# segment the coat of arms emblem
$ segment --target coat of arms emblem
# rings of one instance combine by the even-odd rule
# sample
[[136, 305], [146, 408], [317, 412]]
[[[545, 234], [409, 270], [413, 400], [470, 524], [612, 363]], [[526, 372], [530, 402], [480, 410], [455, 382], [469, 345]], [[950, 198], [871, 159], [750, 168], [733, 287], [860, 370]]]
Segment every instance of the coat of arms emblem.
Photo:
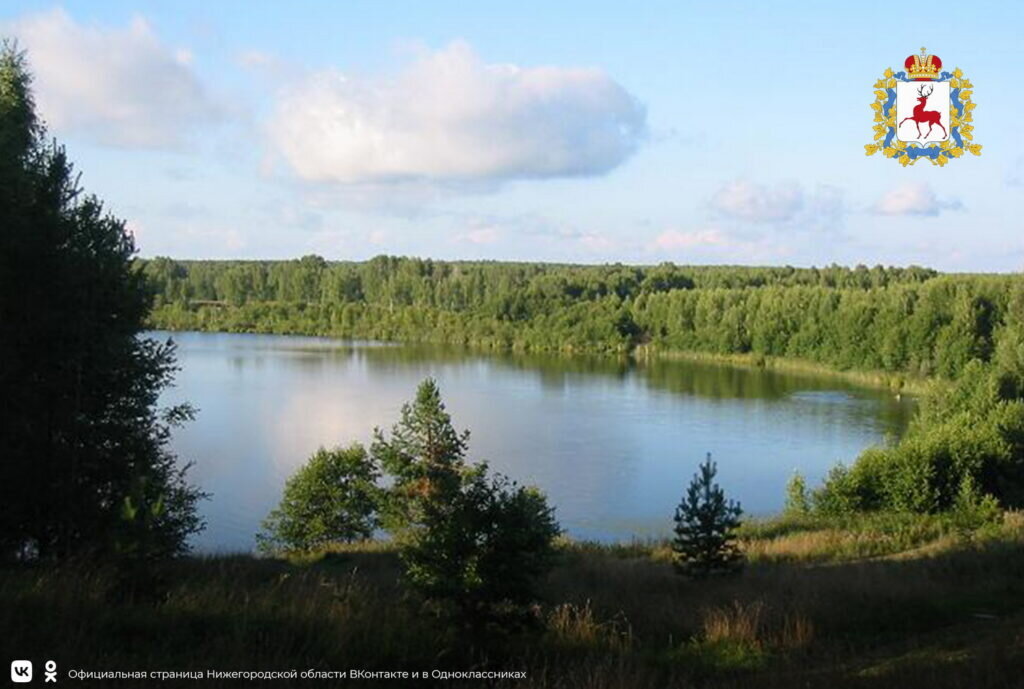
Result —
[[875, 84], [875, 101], [870, 105], [874, 112], [874, 143], [865, 146], [867, 156], [880, 152], [904, 166], [912, 165], [924, 157], [934, 165], [943, 166], [952, 159], [961, 157], [965, 151], [980, 156], [982, 146], [973, 142], [973, 112], [976, 104], [971, 100], [973, 86], [958, 67], [951, 72], [942, 71], [942, 60], [922, 47], [920, 55], [911, 55], [904, 61], [905, 71], [895, 72], [889, 68]]

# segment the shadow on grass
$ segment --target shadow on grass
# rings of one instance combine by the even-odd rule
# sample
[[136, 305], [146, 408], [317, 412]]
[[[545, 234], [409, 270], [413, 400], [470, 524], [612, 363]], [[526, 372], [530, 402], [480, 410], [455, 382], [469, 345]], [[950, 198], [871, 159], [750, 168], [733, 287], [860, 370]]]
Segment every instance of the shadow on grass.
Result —
[[167, 594], [158, 602], [109, 604], [104, 571], [24, 567], [0, 570], [0, 637], [16, 656], [38, 659], [55, 658], [61, 668], [142, 670], [435, 669], [449, 670], [490, 669], [527, 671], [527, 679], [508, 684], [520, 687], [930, 687], [1004, 687], [1018, 681], [1024, 655], [1024, 551], [1020, 537], [961, 545], [915, 559], [874, 560], [810, 566], [785, 562], [752, 564], [738, 577], [693, 583], [676, 576], [656, 545], [605, 548], [591, 544], [564, 547], [562, 560], [543, 585], [543, 628], [530, 635], [507, 635], [499, 640], [465, 638], [426, 612], [402, 587], [397, 556], [386, 547], [336, 550], [316, 557], [275, 560], [238, 556], [183, 559], [166, 565]]

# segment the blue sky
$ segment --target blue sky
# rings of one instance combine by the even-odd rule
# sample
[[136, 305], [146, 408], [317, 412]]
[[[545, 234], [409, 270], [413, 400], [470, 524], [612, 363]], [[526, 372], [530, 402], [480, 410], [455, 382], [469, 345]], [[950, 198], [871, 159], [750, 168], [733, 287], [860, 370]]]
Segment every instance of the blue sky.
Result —
[[[1004, 271], [1024, 269], [1024, 144], [1021, 137], [1024, 96], [1018, 86], [1024, 3], [932, 3], [923, 7], [890, 3], [662, 3], [226, 2], [84, 2], [60, 4], [15, 1], [0, 8], [0, 34], [17, 37], [35, 70], [38, 108], [83, 173], [83, 184], [130, 224], [143, 256], [281, 258], [316, 252], [330, 259], [362, 259], [381, 253], [442, 257], [587, 262], [789, 264], [923, 264], [947, 270]], [[863, 151], [871, 139], [873, 83], [923, 45], [969, 77], [975, 86], [975, 141], [985, 146], [981, 157], [965, 156], [940, 169], [924, 161], [909, 168]]]

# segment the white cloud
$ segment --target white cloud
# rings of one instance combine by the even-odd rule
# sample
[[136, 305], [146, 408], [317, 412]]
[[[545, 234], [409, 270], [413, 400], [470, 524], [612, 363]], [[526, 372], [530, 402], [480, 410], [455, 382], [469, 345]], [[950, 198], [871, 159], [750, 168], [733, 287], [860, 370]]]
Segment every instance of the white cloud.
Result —
[[773, 262], [785, 259], [793, 253], [791, 247], [770, 237], [748, 238], [731, 233], [719, 227], [712, 225], [690, 229], [671, 228], [662, 232], [646, 245], [647, 252], [693, 262], [703, 262], [748, 264], [762, 262]]
[[372, 80], [352, 77], [335, 70], [317, 72], [279, 94], [276, 111], [268, 126], [272, 144], [301, 178], [312, 181], [346, 183], [385, 183], [410, 180], [470, 182], [603, 174], [619, 165], [633, 153], [646, 133], [646, 110], [633, 96], [600, 69], [533, 67], [484, 63], [465, 42], [454, 42], [440, 51], [424, 53], [396, 75]]
[[705, 228], [696, 230], [684, 231], [672, 229], [667, 230], [656, 237], [653, 244], [656, 249], [666, 250], [687, 249], [697, 247], [727, 247], [737, 244], [729, 238], [718, 228]]
[[[770, 228], [817, 233], [835, 232], [841, 228], [848, 211], [842, 189], [827, 185], [819, 185], [806, 191], [799, 183], [791, 182], [772, 186], [759, 184], [744, 180], [734, 180], [721, 185], [711, 196], [708, 204], [716, 221], [729, 223], [736, 229], [751, 225], [762, 225]], [[754, 228], [746, 227], [745, 232], [749, 233]]]
[[784, 222], [794, 219], [804, 206], [804, 194], [800, 187], [794, 184], [787, 184], [771, 187], [756, 184], [743, 180], [737, 180], [725, 184], [712, 195], [710, 205], [717, 212], [727, 217], [752, 222]]
[[619, 245], [617, 241], [606, 234], [598, 232], [585, 232], [576, 236], [576, 240], [583, 249], [593, 252], [602, 252], [615, 250]]
[[242, 251], [250, 248], [252, 236], [244, 233], [232, 224], [226, 224], [217, 219], [200, 219], [184, 221], [165, 221], [154, 216], [142, 221], [131, 219], [127, 222], [128, 229], [132, 232], [141, 255], [147, 257], [164, 255], [182, 258], [237, 258]]
[[456, 241], [480, 245], [487, 244], [492, 244], [499, 240], [501, 234], [496, 227], [489, 225], [480, 225], [456, 236]]
[[125, 28], [111, 28], [79, 24], [61, 8], [48, 12], [31, 15], [0, 25], [2, 32], [15, 36], [28, 53], [29, 64], [35, 78], [35, 91], [40, 113], [50, 127], [58, 132], [80, 134], [109, 145], [156, 148], [181, 146], [189, 128], [198, 123], [211, 121], [220, 117], [220, 109], [208, 95], [191, 68], [193, 57], [191, 51], [164, 46], [144, 19], [137, 17]]
[[888, 192], [881, 197], [873, 207], [873, 212], [884, 215], [903, 215], [936, 216], [945, 210], [958, 210], [962, 208], [962, 204], [956, 199], [945, 200], [939, 199], [933, 189], [924, 182], [909, 182]]

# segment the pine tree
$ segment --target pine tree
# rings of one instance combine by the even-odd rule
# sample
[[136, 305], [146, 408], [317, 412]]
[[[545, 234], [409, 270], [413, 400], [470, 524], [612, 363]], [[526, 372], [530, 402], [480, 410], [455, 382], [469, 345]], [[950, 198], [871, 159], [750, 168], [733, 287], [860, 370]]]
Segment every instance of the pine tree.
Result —
[[486, 464], [466, 462], [469, 434], [456, 431], [441, 399], [437, 384], [429, 378], [420, 385], [414, 402], [403, 407], [400, 421], [388, 437], [378, 430], [370, 455], [393, 479], [383, 510], [385, 527], [395, 536], [410, 584], [427, 598], [452, 607], [469, 625], [520, 614], [536, 596], [536, 584], [553, 563], [553, 541], [560, 530], [544, 495], [535, 489], [519, 485], [499, 475], [488, 476]]
[[735, 543], [735, 530], [739, 525], [742, 511], [738, 503], [726, 500], [724, 492], [714, 480], [717, 469], [709, 453], [692, 480], [675, 514], [675, 537], [672, 544], [676, 571], [692, 578], [702, 578], [712, 575], [736, 571], [742, 564], [743, 555]]
[[0, 558], [60, 559], [91, 554], [148, 559], [179, 553], [187, 548], [187, 537], [203, 526], [194, 506], [202, 494], [184, 480], [184, 470], [167, 448], [170, 427], [189, 418], [189, 408], [158, 409], [158, 396], [175, 374], [174, 346], [141, 336], [152, 301], [150, 285], [134, 263], [135, 245], [123, 222], [106, 213], [99, 199], [83, 193], [63, 148], [50, 142], [35, 112], [25, 55], [6, 42], [0, 50], [0, 435]]

